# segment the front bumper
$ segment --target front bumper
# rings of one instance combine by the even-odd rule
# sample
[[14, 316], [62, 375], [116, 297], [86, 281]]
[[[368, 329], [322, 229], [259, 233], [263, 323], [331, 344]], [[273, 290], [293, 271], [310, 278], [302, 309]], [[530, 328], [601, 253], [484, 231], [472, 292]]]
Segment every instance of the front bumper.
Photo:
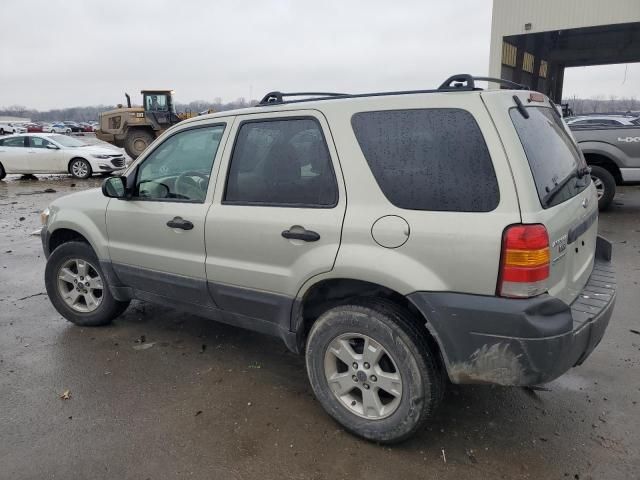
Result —
[[551, 381], [584, 361], [601, 341], [612, 314], [616, 296], [616, 286], [614, 270], [611, 264], [611, 243], [598, 236], [594, 267], [588, 282], [576, 300], [570, 305], [546, 294], [529, 299], [513, 299], [452, 293], [420, 292], [409, 295], [409, 299], [428, 320], [427, 327], [439, 344], [450, 379], [455, 383], [487, 383], [505, 385], [535, 385]]

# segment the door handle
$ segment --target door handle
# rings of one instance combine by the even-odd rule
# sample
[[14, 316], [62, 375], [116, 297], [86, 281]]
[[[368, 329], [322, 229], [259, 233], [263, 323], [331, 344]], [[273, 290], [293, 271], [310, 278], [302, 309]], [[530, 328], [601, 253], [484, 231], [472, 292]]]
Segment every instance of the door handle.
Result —
[[289, 239], [293, 239], [300, 240], [308, 242], [314, 242], [320, 239], [320, 235], [315, 231], [307, 230], [303, 227], [297, 225], [293, 225], [289, 230], [285, 230], [281, 233], [282, 237]]
[[167, 222], [167, 226], [171, 228], [174, 228], [186, 230], [190, 230], [194, 228], [194, 227], [193, 223], [178, 216], [176, 216], [171, 220]]

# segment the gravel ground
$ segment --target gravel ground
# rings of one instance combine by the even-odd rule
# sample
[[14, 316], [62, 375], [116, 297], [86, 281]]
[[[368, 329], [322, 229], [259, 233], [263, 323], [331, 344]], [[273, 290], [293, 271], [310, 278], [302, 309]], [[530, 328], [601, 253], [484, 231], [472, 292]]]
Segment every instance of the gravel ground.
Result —
[[403, 478], [474, 479], [640, 479], [640, 334], [639, 318], [640, 304], [640, 187], [622, 187], [612, 210], [601, 215], [600, 232], [615, 243], [614, 261], [619, 281], [618, 303], [605, 338], [586, 363], [546, 386], [550, 390], [529, 394], [524, 389], [451, 385], [437, 419], [408, 442], [389, 448], [367, 443], [347, 434], [322, 411], [308, 386], [303, 359], [288, 352], [278, 340], [156, 306], [136, 302], [111, 327], [77, 328], [60, 317], [47, 300], [43, 279], [44, 261], [39, 238], [30, 234], [39, 227], [39, 212], [58, 196], [101, 184], [98, 177], [84, 182], [57, 175], [28, 181], [12, 175], [0, 183], [0, 479], [213, 479], [378, 479]]

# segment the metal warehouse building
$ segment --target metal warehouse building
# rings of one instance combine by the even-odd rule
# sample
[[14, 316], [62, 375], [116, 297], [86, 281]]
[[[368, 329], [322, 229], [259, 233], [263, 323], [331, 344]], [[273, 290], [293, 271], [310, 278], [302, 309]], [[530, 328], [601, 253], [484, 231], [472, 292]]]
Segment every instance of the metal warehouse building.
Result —
[[570, 67], [640, 62], [640, 0], [494, 0], [493, 9], [489, 72], [491, 77], [500, 77], [527, 85], [531, 88], [543, 92], [559, 103], [562, 96], [564, 69]]

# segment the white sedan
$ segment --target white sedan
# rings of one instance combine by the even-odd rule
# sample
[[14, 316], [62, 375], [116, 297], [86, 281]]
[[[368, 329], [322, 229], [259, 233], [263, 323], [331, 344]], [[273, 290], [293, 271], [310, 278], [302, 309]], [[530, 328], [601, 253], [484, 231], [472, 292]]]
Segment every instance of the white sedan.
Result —
[[120, 170], [126, 167], [125, 155], [113, 149], [94, 145], [88, 145], [75, 138], [63, 135], [42, 133], [44, 134], [16, 134], [0, 138], [0, 180], [8, 174], [45, 174], [69, 173], [77, 178], [87, 178], [96, 173], [107, 173]]

